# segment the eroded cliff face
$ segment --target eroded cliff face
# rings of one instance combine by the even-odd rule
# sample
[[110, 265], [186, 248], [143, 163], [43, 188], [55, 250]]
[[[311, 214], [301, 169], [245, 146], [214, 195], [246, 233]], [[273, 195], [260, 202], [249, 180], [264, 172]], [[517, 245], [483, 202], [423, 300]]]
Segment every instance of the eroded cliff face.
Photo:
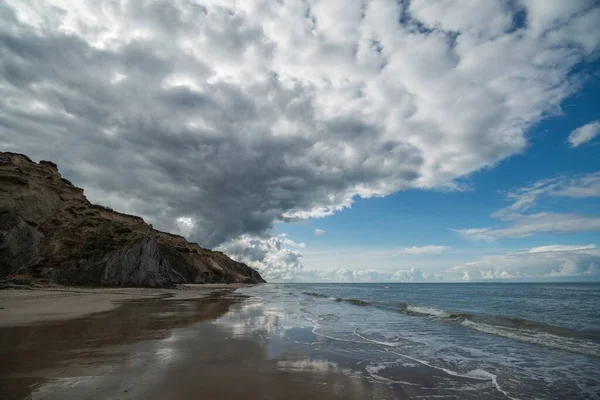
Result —
[[0, 152], [0, 279], [15, 279], [23, 281], [56, 283], [70, 285], [166, 287], [181, 283], [216, 283], [235, 282], [258, 283], [264, 281], [256, 271], [244, 264], [236, 262], [222, 253], [205, 249], [194, 243], [188, 243], [184, 237], [157, 231], [138, 217], [119, 213], [105, 207], [91, 204], [86, 198], [82, 190], [60, 176], [56, 164], [46, 161], [34, 162], [24, 155]]

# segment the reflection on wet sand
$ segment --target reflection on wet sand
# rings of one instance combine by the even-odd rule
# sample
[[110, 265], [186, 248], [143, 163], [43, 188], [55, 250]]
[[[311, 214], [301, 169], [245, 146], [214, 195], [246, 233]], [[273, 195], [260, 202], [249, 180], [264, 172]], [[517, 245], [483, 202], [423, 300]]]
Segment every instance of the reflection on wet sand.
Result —
[[[269, 330], [276, 329], [280, 316], [265, 314], [249, 319], [243, 307], [244, 297], [231, 293], [221, 292], [202, 299], [188, 300], [174, 300], [148, 299], [128, 302], [111, 311], [69, 321], [0, 329], [0, 399], [102, 399], [186, 399], [209, 398], [240, 399], [302, 399], [311, 398], [320, 399], [343, 398], [347, 399], [398, 398], [390, 386], [369, 382], [361, 375], [330, 361], [310, 358], [292, 348], [273, 349], [273, 341], [268, 340]], [[236, 315], [243, 318], [252, 326], [242, 327], [243, 322]]]
[[[429, 399], [443, 398], [478, 399], [506, 399], [505, 395], [499, 391], [488, 376], [460, 376], [404, 356], [394, 351], [393, 347], [384, 349], [376, 343], [361, 339], [359, 335], [344, 336], [337, 332], [322, 331], [313, 319], [302, 318], [301, 307], [293, 303], [286, 306], [279, 300], [274, 301], [263, 294], [232, 306], [232, 310], [213, 322], [234, 336], [248, 338], [264, 338], [263, 343], [269, 358], [278, 360], [278, 369], [290, 372], [312, 373], [316, 375], [334, 372], [353, 378], [351, 385], [355, 385], [358, 398], [383, 398], [406, 399], [410, 398]], [[323, 314], [318, 317], [320, 321], [338, 317], [332, 314]], [[419, 344], [411, 342], [411, 347]]]
[[226, 313], [235, 298], [215, 294], [199, 300], [165, 301], [161, 299], [149, 299], [128, 301], [116, 309], [72, 320], [0, 329], [0, 398], [22, 398], [27, 396], [33, 386], [50, 378], [56, 378], [77, 371], [78, 375], [96, 366], [110, 366], [117, 359], [122, 359], [127, 355], [107, 351], [108, 348], [141, 341], [158, 340], [168, 337], [173, 329], [202, 321], [214, 319]]

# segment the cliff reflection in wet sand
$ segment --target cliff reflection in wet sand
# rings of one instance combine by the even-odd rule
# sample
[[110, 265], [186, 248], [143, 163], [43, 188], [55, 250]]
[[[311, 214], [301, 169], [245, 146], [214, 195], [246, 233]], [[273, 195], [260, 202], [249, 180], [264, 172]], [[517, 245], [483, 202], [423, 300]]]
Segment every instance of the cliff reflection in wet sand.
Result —
[[158, 299], [131, 301], [112, 311], [73, 320], [29, 326], [0, 329], [0, 399], [95, 399], [100, 398], [141, 399], [186, 399], [209, 398], [243, 399], [254, 398], [316, 399], [345, 398], [395, 398], [386, 386], [369, 383], [362, 377], [341, 369], [334, 363], [292, 354], [274, 354], [264, 338], [226, 323], [201, 323], [218, 319], [232, 309], [232, 305], [243, 301], [244, 297], [222, 291], [206, 298], [191, 300], [174, 300]]
[[121, 346], [141, 341], [161, 340], [169, 336], [172, 329], [189, 325], [197, 322], [214, 319], [226, 313], [236, 298], [216, 293], [208, 297], [192, 300], [164, 301], [164, 299], [145, 299], [125, 302], [122, 306], [108, 312], [95, 314], [72, 320], [0, 329], [0, 398], [21, 398], [29, 393], [30, 386], [54, 378], [84, 375], [96, 366], [102, 366], [104, 372], [115, 367], [115, 363], [124, 361], [128, 356], [126, 348], [120, 353], [114, 350]]

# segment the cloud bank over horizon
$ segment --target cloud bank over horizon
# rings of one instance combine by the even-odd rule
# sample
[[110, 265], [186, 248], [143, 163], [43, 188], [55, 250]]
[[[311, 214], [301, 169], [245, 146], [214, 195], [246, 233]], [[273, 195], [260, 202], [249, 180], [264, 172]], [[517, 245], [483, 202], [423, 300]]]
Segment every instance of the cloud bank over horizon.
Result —
[[[600, 274], [600, 250], [594, 243], [585, 245], [550, 245], [534, 247], [523, 250], [476, 257], [475, 261], [466, 262], [453, 265], [443, 260], [438, 261], [438, 265], [435, 269], [416, 266], [395, 269], [391, 268], [378, 269], [370, 268], [305, 268], [297, 271], [292, 275], [274, 275], [274, 282], [345, 282], [349, 283], [368, 282], [390, 282], [403, 283], [426, 282], [497, 281], [574, 279], [583, 281], [592, 279]], [[418, 265], [420, 261], [409, 261]], [[351, 257], [361, 257], [360, 253]]]
[[[520, 0], [487, 2], [447, 0], [363, 0], [287, 2], [215, 0], [132, 1], [2, 0], [0, 6], [0, 148], [58, 162], [65, 176], [84, 189], [91, 201], [141, 216], [161, 230], [178, 232], [206, 247], [216, 247], [260, 269], [267, 278], [287, 279], [302, 273], [302, 245], [273, 233], [274, 224], [328, 216], [352, 205], [355, 198], [383, 197], [407, 189], [464, 190], [467, 176], [527, 150], [527, 131], [546, 117], [561, 114], [561, 103], [579, 89], [587, 77], [582, 64], [597, 59], [600, 41], [600, 9], [594, 0], [577, 2]], [[548, 216], [530, 213], [502, 228], [464, 233], [489, 238], [522, 234]], [[408, 268], [396, 276], [417, 279], [422, 273]], [[438, 253], [447, 249], [440, 247], [407, 252]], [[314, 234], [327, 240], [322, 228]], [[585, 222], [597, 229], [599, 220]]]
[[593, 245], [575, 246], [549, 245], [530, 249], [524, 252], [485, 256], [476, 261], [456, 266], [449, 271], [462, 274], [462, 279], [467, 281], [474, 280], [516, 279], [563, 278], [590, 278], [600, 274], [600, 249]]

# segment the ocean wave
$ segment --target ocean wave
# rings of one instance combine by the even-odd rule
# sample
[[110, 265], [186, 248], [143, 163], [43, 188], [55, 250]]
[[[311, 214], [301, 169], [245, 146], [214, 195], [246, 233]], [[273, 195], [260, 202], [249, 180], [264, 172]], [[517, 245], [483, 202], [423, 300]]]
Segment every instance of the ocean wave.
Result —
[[600, 357], [600, 344], [588, 340], [565, 336], [561, 336], [543, 331], [504, 327], [506, 326], [491, 325], [466, 319], [460, 323], [464, 326], [482, 332], [521, 341], [544, 346], [592, 356]]
[[302, 292], [302, 294], [307, 295], [313, 297], [322, 298], [326, 298], [330, 297], [330, 296], [323, 294], [315, 292]]
[[354, 334], [360, 338], [368, 342], [369, 342], [382, 345], [388, 347], [396, 347], [400, 345], [402, 343], [396, 342], [382, 341], [368, 338], [362, 335], [355, 329]]
[[354, 298], [347, 298], [349, 299], [341, 298], [336, 298], [336, 300], [334, 301], [341, 302], [347, 302], [347, 303], [359, 306], [368, 306], [372, 304], [369, 302]]
[[320, 293], [314, 292], [301, 292], [304, 294], [313, 297], [322, 298], [326, 298], [333, 301], [340, 302], [344, 302], [360, 306], [365, 306], [374, 305], [371, 303], [360, 299], [352, 298], [343, 298], [335, 297]]
[[400, 310], [406, 314], [411, 315], [418, 316], [422, 316], [435, 317], [441, 319], [445, 319], [455, 321], [461, 321], [473, 318], [476, 316], [472, 313], [464, 312], [455, 312], [437, 309], [438, 308], [420, 306], [412, 305], [403, 305], [404, 303], [400, 305]]
[[442, 318], [448, 318], [451, 314], [445, 311], [430, 307], [419, 306], [413, 305], [407, 305], [404, 311], [408, 314], [417, 314]]
[[[302, 292], [307, 295], [364, 307], [371, 306], [390, 311], [395, 311], [407, 315], [433, 318], [452, 323], [459, 323], [464, 327], [488, 334], [505, 337], [510, 339], [591, 356], [600, 357], [600, 332], [592, 331], [580, 331], [546, 324], [522, 318], [498, 315], [481, 315], [465, 312], [453, 312], [432, 307], [416, 305], [405, 303], [400, 303], [395, 306], [379, 303], [365, 301], [360, 299], [332, 297], [324, 294], [312, 292]], [[388, 346], [392, 343], [380, 343]]]

